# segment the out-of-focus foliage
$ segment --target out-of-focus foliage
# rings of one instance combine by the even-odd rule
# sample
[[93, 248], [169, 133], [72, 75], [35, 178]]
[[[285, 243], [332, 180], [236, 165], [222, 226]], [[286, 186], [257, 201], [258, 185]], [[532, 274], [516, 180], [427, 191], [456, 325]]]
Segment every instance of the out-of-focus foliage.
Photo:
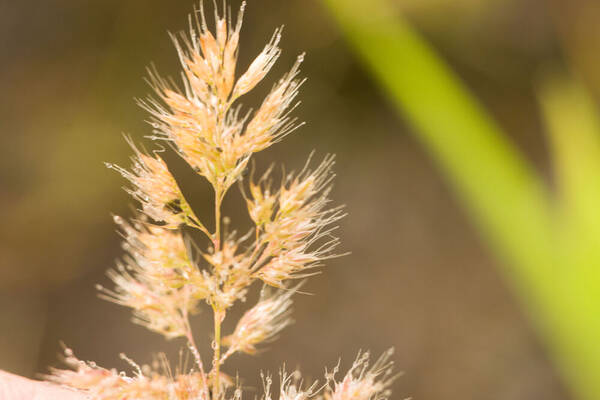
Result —
[[600, 397], [600, 383], [597, 378], [600, 365], [600, 347], [597, 339], [600, 334], [600, 145], [600, 126], [596, 106], [585, 89], [577, 82], [556, 76], [543, 82], [540, 89], [540, 100], [547, 127], [555, 169], [557, 184], [557, 194], [554, 224], [554, 256], [557, 262], [552, 269], [547, 268], [545, 274], [539, 276], [539, 280], [549, 280], [556, 283], [554, 293], [545, 304], [546, 312], [553, 321], [547, 333], [560, 362], [563, 373], [574, 385], [583, 398], [593, 399]]
[[598, 340], [600, 333], [600, 128], [594, 104], [583, 87], [564, 78], [545, 81], [541, 84], [540, 99], [549, 134], [558, 182], [558, 195], [555, 199], [542, 183], [542, 179], [432, 47], [415, 32], [395, 10], [390, 0], [364, 1], [326, 0], [353, 46], [399, 110], [404, 113], [415, 128], [415, 133], [437, 161], [476, 223], [497, 255], [503, 259], [506, 274], [550, 348], [562, 372], [579, 398], [592, 400], [600, 397], [600, 347]]

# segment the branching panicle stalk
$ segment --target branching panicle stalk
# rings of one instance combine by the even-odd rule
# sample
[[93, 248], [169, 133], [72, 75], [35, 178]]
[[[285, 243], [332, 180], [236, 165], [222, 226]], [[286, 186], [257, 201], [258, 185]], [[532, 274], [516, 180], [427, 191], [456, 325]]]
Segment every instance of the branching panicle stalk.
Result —
[[207, 397], [209, 393], [209, 387], [204, 370], [204, 368], [201, 357], [194, 339], [193, 334], [191, 328], [189, 324], [189, 320], [187, 320], [187, 326], [186, 337], [188, 341], [188, 345], [201, 374], [202, 385], [203, 389], [203, 392]]

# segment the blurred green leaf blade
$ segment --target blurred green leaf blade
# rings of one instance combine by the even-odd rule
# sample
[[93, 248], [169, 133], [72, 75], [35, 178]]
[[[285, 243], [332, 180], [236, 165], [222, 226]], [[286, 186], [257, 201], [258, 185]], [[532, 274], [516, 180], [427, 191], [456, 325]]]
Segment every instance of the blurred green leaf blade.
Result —
[[[589, 231], [590, 242], [584, 246], [575, 244], [578, 235], [572, 234], [566, 242], [562, 220], [556, 217], [555, 203], [540, 177], [460, 80], [426, 42], [396, 13], [390, 1], [324, 0], [359, 56], [400, 112], [408, 118], [416, 135], [437, 162], [498, 257], [503, 260], [505, 274], [542, 334], [562, 372], [580, 399], [600, 399], [600, 347], [595, 343], [600, 334], [599, 247], [589, 245], [599, 238]], [[563, 154], [556, 156], [565, 162], [559, 173], [565, 199], [581, 221], [598, 213], [597, 162], [596, 127], [588, 100], [580, 98], [575, 103], [584, 105], [583, 109], [574, 108], [560, 120], [550, 121], [551, 128], [562, 135], [559, 140], [567, 140], [567, 128], [574, 130], [579, 124], [582, 131], [579, 144], [570, 143]], [[547, 109], [562, 107], [560, 96], [546, 104]], [[586, 147], [587, 153], [584, 160], [577, 159], [578, 146]], [[599, 229], [600, 224], [587, 224]]]

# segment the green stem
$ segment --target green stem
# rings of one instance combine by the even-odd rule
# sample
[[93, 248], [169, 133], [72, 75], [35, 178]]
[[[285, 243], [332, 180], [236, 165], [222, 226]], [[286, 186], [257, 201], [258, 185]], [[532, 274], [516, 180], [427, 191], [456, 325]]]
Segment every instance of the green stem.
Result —
[[220, 250], [221, 236], [221, 204], [223, 196], [222, 189], [221, 191], [221, 187], [215, 188], [215, 232], [213, 242], [215, 248], [215, 252], [218, 252]]

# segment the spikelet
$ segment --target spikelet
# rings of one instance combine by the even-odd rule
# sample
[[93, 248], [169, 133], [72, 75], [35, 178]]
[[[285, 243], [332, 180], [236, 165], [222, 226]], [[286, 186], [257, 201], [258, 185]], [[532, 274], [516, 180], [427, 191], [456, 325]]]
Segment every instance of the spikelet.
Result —
[[109, 163], [105, 164], [110, 168], [115, 169], [131, 182], [133, 188], [125, 190], [134, 198], [139, 201], [145, 214], [158, 222], [165, 222], [168, 226], [176, 227], [183, 222], [183, 216], [180, 207], [185, 200], [175, 180], [164, 161], [156, 151], [152, 156], [138, 150], [132, 142], [128, 140], [134, 152], [131, 171]]
[[[280, 371], [280, 381], [279, 400], [305, 400], [314, 397], [318, 383], [316, 380], [311, 386], [304, 387], [300, 371], [297, 370], [291, 373], [287, 373], [284, 366]], [[273, 400], [271, 391], [272, 383], [272, 376], [261, 374], [263, 382], [263, 387], [264, 391], [263, 400]]]
[[280, 373], [280, 393], [279, 400], [307, 400], [314, 396], [318, 383], [316, 380], [312, 385], [303, 388], [303, 383], [300, 372], [296, 370], [292, 373], [288, 374], [283, 369]]
[[352, 366], [340, 382], [335, 381], [335, 374], [338, 372], [339, 366], [334, 369], [332, 373], [327, 376], [327, 388], [324, 394], [324, 400], [384, 400], [388, 398], [390, 394], [389, 386], [398, 376], [392, 374], [393, 363], [389, 359], [393, 353], [393, 349], [389, 349], [381, 355], [371, 367], [369, 365], [369, 352], [359, 353]]
[[294, 100], [298, 93], [299, 88], [304, 81], [296, 79], [299, 73], [299, 68], [304, 59], [304, 55], [300, 55], [289, 73], [282, 78], [265, 99], [262, 104], [248, 124], [245, 134], [240, 137], [236, 137], [234, 144], [239, 154], [249, 154], [263, 150], [277, 142], [300, 126], [295, 118], [290, 118], [290, 113], [295, 107]]
[[294, 289], [280, 290], [274, 293], [266, 288], [261, 292], [261, 296], [257, 304], [245, 313], [239, 321], [233, 333], [223, 338], [223, 344], [229, 347], [228, 352], [224, 355], [225, 358], [237, 351], [243, 352], [249, 354], [255, 354], [257, 351], [256, 345], [260, 343], [266, 343], [275, 339], [278, 334], [286, 327], [292, 323], [292, 319], [290, 318], [292, 301], [291, 297], [297, 291], [298, 285]]
[[248, 197], [242, 187], [242, 193], [246, 201], [249, 215], [252, 220], [258, 229], [262, 228], [267, 223], [271, 221], [275, 208], [278, 196], [278, 192], [274, 193], [271, 192], [272, 181], [270, 177], [272, 165], [255, 184], [252, 180], [250, 180], [249, 187], [251, 198]]
[[263, 50], [250, 65], [245, 73], [237, 81], [233, 94], [233, 98], [236, 99], [252, 90], [267, 74], [279, 57], [281, 53], [281, 50], [278, 46], [281, 39], [281, 29], [277, 29], [274, 33], [272, 37]]

